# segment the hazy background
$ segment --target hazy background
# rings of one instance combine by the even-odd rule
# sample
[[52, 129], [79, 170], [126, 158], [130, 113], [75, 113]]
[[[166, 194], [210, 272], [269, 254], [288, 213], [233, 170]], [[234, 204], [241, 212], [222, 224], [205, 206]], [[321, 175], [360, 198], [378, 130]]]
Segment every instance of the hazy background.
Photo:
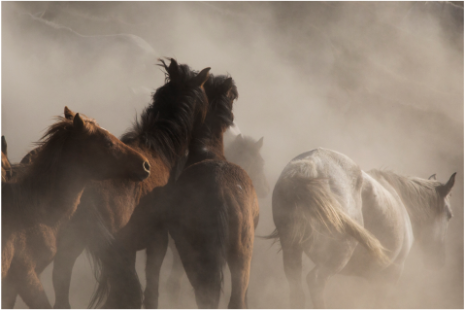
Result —
[[[237, 84], [240, 96], [234, 108], [236, 122], [243, 133], [257, 138], [266, 137], [262, 151], [271, 187], [288, 161], [297, 155], [320, 146], [336, 150], [348, 155], [364, 169], [387, 168], [404, 174], [425, 177], [437, 172], [438, 180], [445, 182], [453, 172], [459, 172], [451, 201], [454, 214], [447, 239], [447, 266], [439, 271], [430, 271], [423, 266], [420, 253], [412, 251], [400, 282], [397, 295], [399, 308], [464, 308], [463, 249], [463, 124], [464, 110], [463, 3], [425, 2], [356, 2], [241, 3], [191, 2], [187, 3], [115, 2], [28, 3], [2, 2], [2, 135], [6, 135], [10, 160], [17, 163], [33, 146], [52, 122], [52, 117], [62, 113], [64, 105], [92, 117], [115, 135], [121, 135], [150, 100], [150, 93], [163, 84], [164, 74], [155, 66], [157, 57], [169, 56], [198, 70], [211, 66], [213, 74], [231, 74]], [[250, 308], [285, 308], [289, 305], [288, 290], [278, 246], [256, 238], [248, 298]], [[329, 308], [373, 307], [371, 284], [362, 279], [337, 275], [331, 280], [326, 294]], [[75, 307], [86, 307], [95, 283], [86, 256], [82, 255], [75, 266], [71, 289], [71, 304]], [[270, 198], [260, 201], [261, 212], [257, 235], [264, 235], [272, 232], [271, 202]], [[196, 307], [192, 288], [184, 276], [179, 308]], [[171, 258], [169, 252], [162, 273], [160, 307], [172, 307], [164, 294]], [[51, 265], [43, 274], [42, 279], [52, 304]], [[226, 307], [230, 292], [228, 275], [220, 307]], [[142, 283], [145, 257], [141, 252], [138, 264]], [[305, 259], [304, 273], [311, 269], [312, 263]], [[16, 307], [25, 307], [19, 297]], [[312, 306], [308, 295], [307, 306]]]

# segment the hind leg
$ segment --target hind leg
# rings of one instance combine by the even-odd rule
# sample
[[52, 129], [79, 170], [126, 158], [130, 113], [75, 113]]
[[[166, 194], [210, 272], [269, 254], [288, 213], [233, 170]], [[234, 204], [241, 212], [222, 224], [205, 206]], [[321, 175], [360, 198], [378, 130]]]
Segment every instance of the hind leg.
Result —
[[82, 237], [79, 237], [79, 233], [75, 234], [66, 234], [66, 235], [58, 240], [57, 251], [54, 261], [52, 279], [56, 298], [55, 301], [54, 308], [60, 309], [61, 308], [71, 308], [69, 298], [69, 292], [73, 267], [76, 260], [83, 251], [85, 247], [85, 242]]
[[182, 277], [184, 273], [184, 269], [182, 265], [182, 262], [177, 249], [176, 248], [173, 240], [171, 239], [168, 244], [171, 251], [173, 255], [173, 262], [167, 283], [167, 288], [169, 296], [169, 299], [172, 305], [176, 305], [179, 297], [180, 289], [180, 282]]
[[290, 308], [305, 308], [305, 296], [302, 285], [302, 257], [303, 251], [301, 247], [298, 243], [288, 245], [286, 244], [282, 244], [283, 257], [284, 269], [286, 277], [289, 283], [290, 291]]
[[191, 243], [185, 233], [179, 232], [183, 230], [179, 229], [174, 230], [170, 229], [170, 233], [174, 238], [184, 269], [189, 280], [194, 289], [196, 301], [198, 308], [218, 308], [221, 290], [223, 261], [216, 255], [209, 255], [215, 253], [207, 253], [204, 251], [194, 248], [195, 244]]
[[232, 287], [231, 296], [228, 308], [233, 309], [243, 309], [247, 308], [246, 299], [247, 290], [249, 282], [250, 274], [250, 268], [252, 255], [252, 251], [247, 251], [243, 252], [239, 251], [235, 251], [228, 256], [228, 265], [231, 273], [231, 277]]
[[166, 252], [168, 244], [168, 232], [164, 229], [160, 229], [154, 233], [146, 251], [147, 255], [146, 268], [146, 275], [147, 283], [145, 291], [144, 305], [146, 309], [158, 308], [159, 292], [159, 281], [160, 271]]
[[313, 270], [308, 273], [306, 279], [310, 292], [311, 297], [313, 302], [314, 308], [326, 308], [326, 305], [324, 295], [327, 282], [332, 276], [340, 272], [345, 267], [351, 256], [356, 245], [356, 242], [332, 238], [331, 238], [320, 235], [318, 239], [310, 245], [304, 246], [304, 251], [316, 265]]

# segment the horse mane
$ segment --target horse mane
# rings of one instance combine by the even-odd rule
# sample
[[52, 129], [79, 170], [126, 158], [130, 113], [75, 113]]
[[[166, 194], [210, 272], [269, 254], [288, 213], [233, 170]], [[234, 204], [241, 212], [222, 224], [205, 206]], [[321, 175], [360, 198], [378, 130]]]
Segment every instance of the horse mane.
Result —
[[[73, 120], [69, 120], [63, 117], [57, 117], [58, 122], [50, 126], [40, 140], [34, 143], [37, 147], [34, 156], [34, 160], [29, 164], [22, 164], [16, 165], [17, 177], [14, 179], [18, 182], [29, 180], [24, 185], [29, 185], [31, 190], [37, 186], [41, 188], [50, 188], [50, 183], [54, 179], [56, 172], [61, 168], [56, 166], [62, 155], [62, 151], [65, 145], [71, 138], [76, 129], [73, 124]], [[84, 125], [84, 130], [89, 133], [94, 133], [99, 127], [93, 119], [83, 117]]]
[[372, 175], [380, 176], [386, 180], [390, 185], [394, 187], [397, 192], [408, 208], [409, 212], [419, 219], [422, 220], [426, 220], [432, 218], [442, 211], [443, 205], [438, 203], [440, 197], [436, 189], [441, 183], [435, 180], [429, 180], [416, 177], [406, 176], [387, 170], [379, 170], [375, 169], [368, 172]]
[[[168, 165], [173, 166], [179, 156], [183, 154], [185, 145], [189, 140], [194, 124], [197, 106], [193, 103], [197, 101], [204, 105], [200, 110], [206, 110], [207, 101], [201, 89], [197, 87], [192, 88], [192, 90], [186, 93], [185, 89], [179, 90], [180, 87], [186, 87], [192, 79], [196, 76], [198, 72], [191, 70], [189, 66], [185, 65], [179, 65], [175, 83], [170, 77], [168, 73], [168, 67], [163, 60], [160, 60], [161, 64], [158, 64], [165, 69], [165, 84], [161, 87], [157, 89], [152, 98], [152, 102], [149, 106], [145, 108], [140, 117], [135, 120], [132, 128], [121, 136], [121, 141], [127, 144], [139, 141], [152, 150], [159, 152], [163, 161]], [[186, 94], [180, 99], [180, 92]]]
[[207, 125], [205, 127], [209, 127], [214, 124], [220, 127], [223, 132], [230, 126], [233, 124], [234, 118], [232, 111], [233, 107], [232, 104], [238, 97], [238, 93], [237, 88], [233, 80], [231, 79], [232, 84], [231, 89], [228, 89], [226, 80], [230, 79], [231, 77], [227, 75], [221, 75], [215, 76], [212, 73], [204, 86], [205, 92], [209, 101], [210, 106], [206, 121]]

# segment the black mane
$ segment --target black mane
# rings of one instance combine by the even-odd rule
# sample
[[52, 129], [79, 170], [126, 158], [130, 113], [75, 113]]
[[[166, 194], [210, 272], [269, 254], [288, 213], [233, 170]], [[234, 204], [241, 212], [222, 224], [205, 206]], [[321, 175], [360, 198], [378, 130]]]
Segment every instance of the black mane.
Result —
[[173, 165], [179, 156], [183, 155], [191, 136], [197, 114], [205, 111], [208, 104], [204, 93], [201, 88], [193, 84], [194, 79], [197, 75], [197, 71], [193, 71], [186, 65], [178, 65], [176, 72], [169, 72], [169, 67], [161, 60], [161, 65], [165, 70], [165, 85], [157, 89], [153, 96], [153, 101], [143, 112], [139, 119], [136, 119], [132, 129], [124, 134], [120, 139], [126, 144], [138, 141], [144, 144], [149, 148], [160, 153], [161, 157], [165, 160], [166, 164]]
[[220, 129], [221, 130], [225, 130], [233, 124], [234, 118], [232, 110], [233, 106], [232, 105], [234, 101], [238, 98], [238, 92], [233, 80], [231, 78], [232, 88], [228, 87], [227, 81], [231, 77], [223, 75], [215, 76], [212, 73], [204, 86], [205, 92], [210, 104], [204, 127], [213, 127], [214, 130]]

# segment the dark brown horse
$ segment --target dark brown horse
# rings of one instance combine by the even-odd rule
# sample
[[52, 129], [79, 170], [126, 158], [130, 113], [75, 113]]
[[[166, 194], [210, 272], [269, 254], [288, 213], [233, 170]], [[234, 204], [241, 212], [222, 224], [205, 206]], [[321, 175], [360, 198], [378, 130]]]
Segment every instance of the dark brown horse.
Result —
[[[225, 145], [225, 156], [227, 160], [239, 166], [246, 171], [252, 181], [258, 197], [265, 198], [268, 194], [270, 189], [264, 171], [264, 161], [260, 153], [263, 143], [263, 137], [257, 141], [251, 137], [239, 134], [227, 145]], [[176, 304], [179, 300], [180, 284], [181, 279], [184, 274], [184, 269], [180, 257], [171, 238], [168, 245], [173, 255], [173, 261], [167, 282], [167, 290], [169, 294], [169, 298], [172, 304]], [[152, 251], [149, 247], [147, 259], [149, 265]], [[149, 293], [146, 288], [145, 294], [147, 303], [147, 298], [155, 293]], [[146, 278], [150, 283], [152, 275], [147, 272]]]
[[[107, 251], [96, 299], [101, 300], [108, 295], [105, 307], [136, 308], [141, 306], [140, 285], [134, 271], [135, 251], [147, 248], [148, 262], [146, 273], [157, 276], [148, 279], [145, 302], [146, 308], [158, 306], [158, 280], [159, 272], [167, 247], [168, 240], [167, 227], [174, 240], [185, 269], [196, 293], [198, 307], [218, 307], [224, 265], [228, 263], [232, 276], [232, 293], [229, 306], [232, 308], [245, 307], [245, 298], [249, 277], [255, 227], [258, 221], [258, 202], [251, 180], [241, 168], [225, 160], [223, 148], [223, 133], [233, 120], [232, 102], [238, 95], [231, 78], [221, 77], [211, 77], [204, 86], [209, 100], [209, 109], [204, 125], [196, 131], [189, 147], [189, 154], [185, 169], [176, 182], [171, 182], [164, 188], [153, 192], [144, 199], [126, 227], [119, 232], [113, 246]], [[155, 296], [147, 294], [156, 292]]]
[[193, 128], [204, 120], [207, 107], [207, 102], [202, 85], [208, 77], [209, 68], [195, 74], [185, 65], [178, 65], [176, 61], [172, 59], [169, 67], [162, 63], [167, 75], [166, 83], [156, 91], [153, 97], [153, 102], [143, 113], [140, 121], [136, 123], [132, 129], [122, 136], [121, 140], [143, 154], [149, 159], [152, 169], [152, 175], [143, 182], [137, 183], [124, 180], [111, 180], [100, 182], [95, 182], [85, 190], [78, 209], [76, 213], [68, 225], [61, 230], [58, 236], [57, 253], [54, 263], [53, 280], [56, 296], [55, 308], [69, 308], [69, 290], [73, 265], [80, 254], [87, 247], [93, 255], [97, 257], [107, 241], [106, 229], [113, 234], [125, 226], [142, 197], [155, 188], [165, 185], [168, 181], [171, 171], [175, 168], [178, 158], [184, 155], [189, 143]]
[[18, 293], [27, 305], [34, 308], [50, 308], [50, 304], [46, 296], [38, 276], [53, 259], [56, 251], [56, 238], [58, 229], [66, 223], [76, 209], [85, 186], [91, 179], [100, 180], [110, 178], [129, 178], [135, 181], [141, 181], [150, 175], [150, 166], [146, 158], [131, 148], [125, 145], [107, 131], [101, 128], [94, 122], [83, 120], [77, 113], [72, 121], [64, 119], [50, 127], [40, 143], [41, 147], [32, 164], [28, 166], [10, 183], [2, 183], [2, 308], [12, 308]]

